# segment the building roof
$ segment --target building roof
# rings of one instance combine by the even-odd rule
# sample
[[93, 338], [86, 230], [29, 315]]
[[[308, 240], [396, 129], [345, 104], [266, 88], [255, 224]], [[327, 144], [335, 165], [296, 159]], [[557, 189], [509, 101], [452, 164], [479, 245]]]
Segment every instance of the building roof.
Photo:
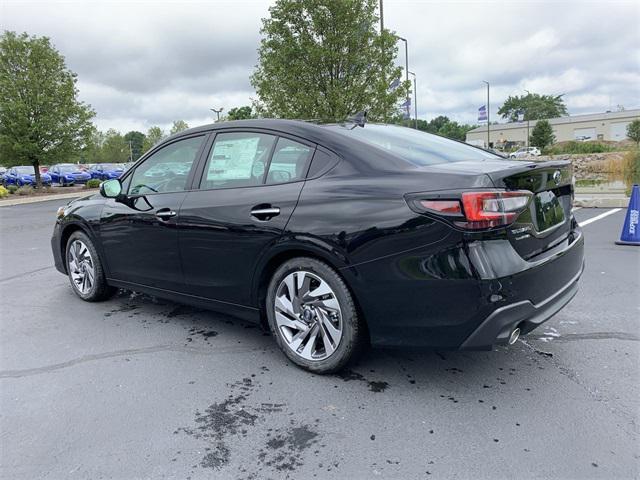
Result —
[[[553, 125], [568, 124], [604, 120], [612, 120], [633, 117], [640, 117], [640, 109], [634, 109], [615, 112], [610, 112], [569, 116], [548, 119], [549, 123]], [[526, 122], [512, 122], [508, 123], [491, 125], [491, 130], [504, 130], [521, 128]], [[482, 125], [466, 133], [471, 133], [486, 132], [487, 128], [486, 125]], [[536, 120], [530, 121], [530, 125], [535, 125]]]

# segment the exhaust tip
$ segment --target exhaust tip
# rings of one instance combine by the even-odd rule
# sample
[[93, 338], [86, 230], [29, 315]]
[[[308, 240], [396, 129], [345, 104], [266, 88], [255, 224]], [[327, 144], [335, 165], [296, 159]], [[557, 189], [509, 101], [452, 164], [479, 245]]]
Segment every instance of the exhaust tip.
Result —
[[515, 328], [511, 333], [508, 342], [509, 345], [513, 345], [518, 339], [520, 335], [520, 329], [518, 328]]

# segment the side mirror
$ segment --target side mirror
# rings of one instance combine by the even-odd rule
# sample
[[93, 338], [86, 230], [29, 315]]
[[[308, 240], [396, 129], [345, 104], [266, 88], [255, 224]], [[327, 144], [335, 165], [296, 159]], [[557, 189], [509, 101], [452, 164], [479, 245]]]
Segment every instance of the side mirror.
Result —
[[118, 179], [113, 179], [104, 181], [100, 185], [100, 191], [101, 195], [107, 198], [115, 198], [119, 196], [122, 192], [122, 185]]

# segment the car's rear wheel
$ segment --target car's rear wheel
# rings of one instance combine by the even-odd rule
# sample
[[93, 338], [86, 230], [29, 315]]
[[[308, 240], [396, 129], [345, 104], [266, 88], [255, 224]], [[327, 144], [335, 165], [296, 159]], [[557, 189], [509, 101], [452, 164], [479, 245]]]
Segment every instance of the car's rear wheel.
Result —
[[85, 301], [91, 302], [105, 300], [114, 294], [116, 289], [107, 284], [103, 267], [95, 247], [90, 239], [84, 232], [76, 231], [70, 237], [67, 243], [65, 254], [66, 263], [68, 275], [72, 286], [76, 294]]
[[288, 358], [299, 366], [315, 373], [330, 373], [338, 371], [354, 360], [361, 349], [364, 334], [361, 322], [351, 294], [343, 279], [330, 267], [324, 263], [312, 258], [301, 257], [289, 260], [276, 270], [267, 289], [266, 310], [270, 328], [274, 335], [279, 346]]

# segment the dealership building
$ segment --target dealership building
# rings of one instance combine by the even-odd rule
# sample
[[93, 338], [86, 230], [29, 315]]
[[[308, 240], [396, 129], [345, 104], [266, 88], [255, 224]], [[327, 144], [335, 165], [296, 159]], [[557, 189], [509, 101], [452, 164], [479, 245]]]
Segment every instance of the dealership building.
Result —
[[[627, 127], [634, 119], [640, 119], [640, 109], [554, 118], [548, 120], [552, 127], [557, 142], [576, 140], [592, 140], [621, 141], [627, 139], [626, 134]], [[489, 133], [490, 147], [499, 148], [503, 146], [508, 147], [526, 145], [528, 136], [537, 122], [532, 120], [519, 122], [491, 125]], [[466, 142], [477, 146], [486, 146], [487, 138], [487, 126], [483, 125], [467, 132]]]

